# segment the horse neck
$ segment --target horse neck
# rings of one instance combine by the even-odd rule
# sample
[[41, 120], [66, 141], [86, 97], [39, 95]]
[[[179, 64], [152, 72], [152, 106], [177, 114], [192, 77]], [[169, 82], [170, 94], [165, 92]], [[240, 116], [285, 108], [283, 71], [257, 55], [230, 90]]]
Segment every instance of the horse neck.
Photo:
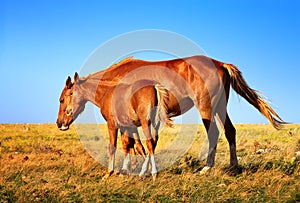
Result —
[[90, 102], [100, 108], [103, 106], [103, 101], [104, 97], [106, 94], [112, 87], [111, 85], [106, 85], [105, 83], [95, 79], [86, 79], [85, 81], [80, 84], [80, 91], [78, 92], [84, 96], [85, 100]]

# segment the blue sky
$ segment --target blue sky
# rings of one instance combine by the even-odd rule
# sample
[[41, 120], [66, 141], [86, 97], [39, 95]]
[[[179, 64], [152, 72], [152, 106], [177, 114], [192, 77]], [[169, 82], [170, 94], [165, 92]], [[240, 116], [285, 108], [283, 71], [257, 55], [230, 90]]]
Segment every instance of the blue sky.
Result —
[[[52, 123], [56, 120], [58, 109], [58, 98], [68, 75], [73, 75], [75, 71], [79, 71], [90, 54], [100, 45], [115, 37], [128, 32], [145, 29], [158, 29], [170, 31], [185, 36], [199, 45], [209, 56], [225, 62], [233, 63], [239, 67], [251, 87], [261, 90], [266, 97], [270, 99], [275, 110], [288, 122], [300, 123], [299, 108], [300, 93], [299, 89], [300, 71], [299, 59], [300, 53], [300, 2], [296, 0], [280, 0], [276, 1], [266, 0], [224, 1], [178, 1], [174, 0], [156, 1], [105, 1], [37, 0], [18, 1], [14, 0], [0, 2], [0, 72], [1, 76], [0, 85], [1, 98], [0, 103], [0, 123]], [[266, 119], [261, 116], [257, 111], [234, 93], [232, 93], [228, 109], [234, 123], [266, 123]]]

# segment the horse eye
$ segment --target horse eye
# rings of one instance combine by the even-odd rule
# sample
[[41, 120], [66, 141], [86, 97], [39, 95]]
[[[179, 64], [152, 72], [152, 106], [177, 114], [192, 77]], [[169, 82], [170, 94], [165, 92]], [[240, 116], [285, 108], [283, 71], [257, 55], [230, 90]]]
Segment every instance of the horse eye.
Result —
[[61, 98], [60, 103], [63, 103], [64, 101], [64, 99], [62, 99]]
[[73, 92], [71, 92], [70, 94], [72, 97], [73, 93]]

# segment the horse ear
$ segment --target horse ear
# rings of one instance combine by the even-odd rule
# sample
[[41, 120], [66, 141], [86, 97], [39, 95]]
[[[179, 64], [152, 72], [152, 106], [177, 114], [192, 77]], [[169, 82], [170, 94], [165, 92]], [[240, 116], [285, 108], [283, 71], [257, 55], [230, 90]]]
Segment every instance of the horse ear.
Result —
[[74, 77], [74, 81], [76, 84], [79, 80], [79, 76], [77, 72], [75, 72]]
[[72, 85], [71, 77], [69, 75], [66, 81], [66, 85], [68, 89], [70, 89]]

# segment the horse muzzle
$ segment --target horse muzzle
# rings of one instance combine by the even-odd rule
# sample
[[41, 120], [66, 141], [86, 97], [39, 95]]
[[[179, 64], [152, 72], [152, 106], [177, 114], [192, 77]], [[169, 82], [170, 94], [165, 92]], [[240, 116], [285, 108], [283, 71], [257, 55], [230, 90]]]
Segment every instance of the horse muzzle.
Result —
[[65, 131], [69, 129], [69, 126], [63, 126], [65, 125], [62, 126], [59, 128], [61, 131]]
[[64, 121], [65, 120], [59, 120], [61, 121], [57, 120], [56, 125], [57, 123], [57, 126], [60, 130], [65, 131], [69, 129], [69, 125], [66, 125]]

